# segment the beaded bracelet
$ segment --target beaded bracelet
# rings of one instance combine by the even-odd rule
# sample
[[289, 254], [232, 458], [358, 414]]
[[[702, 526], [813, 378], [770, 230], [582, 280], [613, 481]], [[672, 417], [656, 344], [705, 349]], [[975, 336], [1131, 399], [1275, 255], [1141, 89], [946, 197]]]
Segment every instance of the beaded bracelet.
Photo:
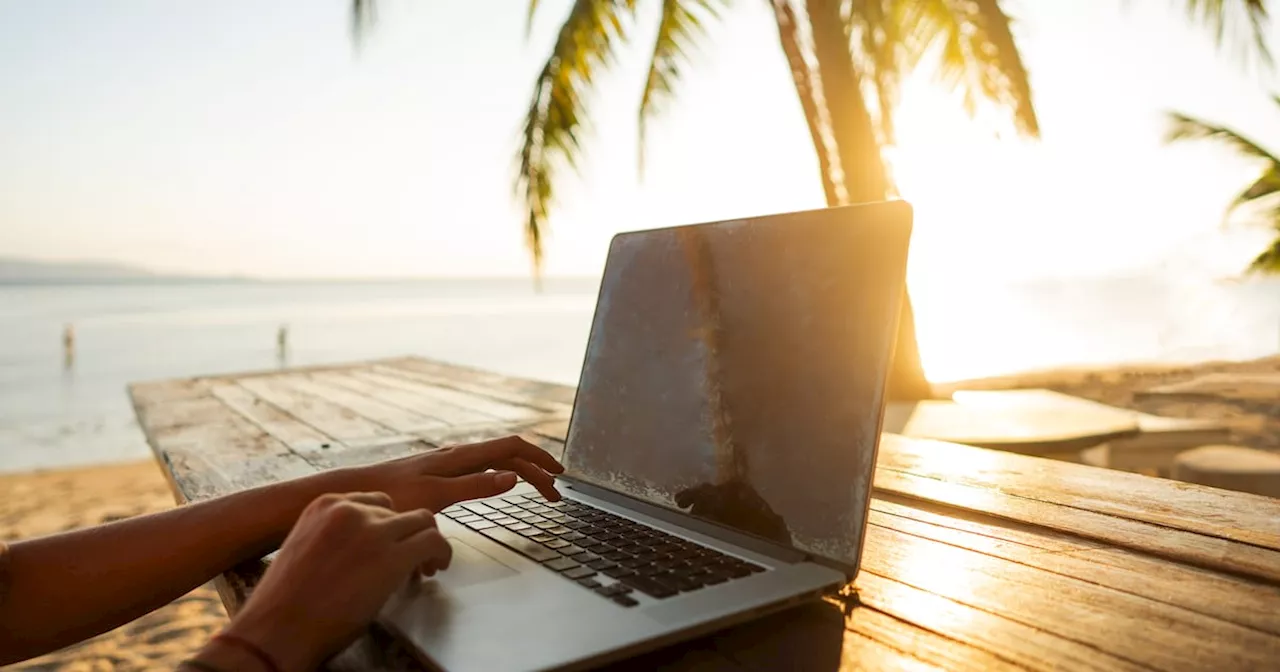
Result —
[[179, 666], [179, 670], [187, 668], [201, 672], [222, 672], [224, 671], [208, 663], [195, 659], [185, 659]]
[[256, 645], [244, 639], [237, 636], [223, 633], [214, 636], [211, 641], [220, 642], [234, 646], [248, 653], [258, 660], [270, 672], [281, 672], [281, 669], [269, 655]]

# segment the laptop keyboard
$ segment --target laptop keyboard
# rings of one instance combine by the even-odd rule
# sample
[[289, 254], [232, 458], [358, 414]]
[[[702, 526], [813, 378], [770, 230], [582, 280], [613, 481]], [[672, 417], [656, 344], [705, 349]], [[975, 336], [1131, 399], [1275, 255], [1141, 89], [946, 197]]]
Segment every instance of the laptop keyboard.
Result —
[[507, 547], [622, 606], [635, 606], [637, 592], [659, 600], [762, 572], [765, 568], [573, 500], [550, 502], [536, 496], [511, 496], [451, 506], [441, 513]]

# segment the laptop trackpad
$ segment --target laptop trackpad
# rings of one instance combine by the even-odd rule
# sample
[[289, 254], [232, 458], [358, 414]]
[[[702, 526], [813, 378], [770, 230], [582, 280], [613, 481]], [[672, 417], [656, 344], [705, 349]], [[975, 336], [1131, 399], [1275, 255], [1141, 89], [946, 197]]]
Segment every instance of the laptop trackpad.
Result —
[[466, 543], [462, 539], [455, 537], [447, 537], [453, 553], [449, 569], [434, 575], [433, 580], [443, 587], [458, 588], [504, 578], [517, 574], [515, 570]]

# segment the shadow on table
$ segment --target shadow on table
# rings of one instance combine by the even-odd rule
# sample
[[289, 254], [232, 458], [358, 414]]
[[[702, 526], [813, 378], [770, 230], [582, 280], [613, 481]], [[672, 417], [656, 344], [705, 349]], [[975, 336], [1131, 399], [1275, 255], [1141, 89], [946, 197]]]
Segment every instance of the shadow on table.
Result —
[[[840, 607], [830, 602], [815, 602], [778, 613], [723, 631], [641, 655], [601, 668], [613, 672], [648, 672], [654, 670], [686, 670], [705, 672], [760, 670], [834, 671], [840, 669], [845, 632], [844, 615]], [[342, 672], [374, 669], [403, 672], [424, 670], [397, 638], [377, 626], [325, 667], [326, 672]]]
[[839, 606], [828, 602], [816, 602], [771, 615], [727, 630], [636, 657], [607, 667], [609, 671], [626, 672], [648, 670], [695, 670], [700, 671], [739, 670], [796, 670], [831, 671], [840, 669], [846, 622]]

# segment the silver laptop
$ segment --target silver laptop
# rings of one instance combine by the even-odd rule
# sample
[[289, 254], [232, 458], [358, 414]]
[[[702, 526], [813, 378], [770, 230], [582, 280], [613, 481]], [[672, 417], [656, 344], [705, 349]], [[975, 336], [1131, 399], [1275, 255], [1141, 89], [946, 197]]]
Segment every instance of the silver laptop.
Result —
[[913, 212], [904, 202], [888, 202], [620, 234], [611, 243], [566, 442], [560, 502], [547, 502], [524, 482], [506, 496], [454, 506], [436, 518], [455, 550], [452, 567], [434, 578], [413, 583], [389, 601], [380, 619], [432, 666], [461, 672], [585, 668], [685, 639], [819, 596], [852, 580], [858, 571], [883, 409], [883, 395], [903, 290]]

